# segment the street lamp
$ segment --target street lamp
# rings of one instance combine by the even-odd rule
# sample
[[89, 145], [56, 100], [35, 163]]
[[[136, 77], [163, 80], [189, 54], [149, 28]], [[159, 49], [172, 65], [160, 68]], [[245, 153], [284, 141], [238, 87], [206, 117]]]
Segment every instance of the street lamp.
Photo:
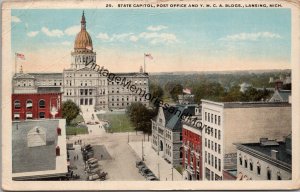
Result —
[[143, 140], [142, 141], [142, 161], [144, 161], [144, 153]]

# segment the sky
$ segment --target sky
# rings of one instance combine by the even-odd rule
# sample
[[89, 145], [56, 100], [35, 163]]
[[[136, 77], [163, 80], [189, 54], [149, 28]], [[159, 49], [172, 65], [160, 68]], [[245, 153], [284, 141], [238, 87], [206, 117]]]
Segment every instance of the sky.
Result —
[[[140, 66], [144, 64], [144, 53], [150, 53], [154, 59], [146, 59], [146, 72], [198, 71], [256, 70], [261, 69], [291, 69], [290, 59], [291, 51], [291, 13], [289, 9], [243, 9], [86, 9], [85, 12], [87, 29], [93, 41], [94, 50], [97, 54], [97, 63], [113, 72], [132, 72], [139, 71]], [[17, 60], [18, 70], [22, 64], [24, 72], [61, 72], [65, 68], [70, 68], [72, 52], [76, 35], [80, 30], [80, 22], [82, 14], [82, 9], [33, 9], [13, 9], [11, 13], [11, 31], [12, 61], [14, 61], [14, 52], [25, 54], [25, 60]]]

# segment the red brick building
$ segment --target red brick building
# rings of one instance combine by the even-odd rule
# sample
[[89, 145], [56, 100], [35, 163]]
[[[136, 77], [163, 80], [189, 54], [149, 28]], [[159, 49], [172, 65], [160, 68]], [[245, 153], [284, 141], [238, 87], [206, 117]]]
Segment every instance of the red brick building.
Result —
[[56, 118], [61, 118], [62, 116], [61, 106], [62, 102], [62, 93], [23, 93], [21, 94], [12, 94], [12, 120], [16, 120], [37, 119], [47, 119], [55, 117]]
[[182, 130], [183, 142], [183, 175], [184, 179], [189, 180], [202, 180], [202, 145], [201, 122], [202, 121], [198, 120], [193, 123], [194, 122], [188, 122], [184, 121], [183, 124]]

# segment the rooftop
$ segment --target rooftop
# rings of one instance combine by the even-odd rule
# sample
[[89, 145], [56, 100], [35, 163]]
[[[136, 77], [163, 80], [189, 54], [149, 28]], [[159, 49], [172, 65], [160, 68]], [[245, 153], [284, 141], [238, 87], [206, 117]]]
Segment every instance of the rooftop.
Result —
[[206, 100], [201, 99], [202, 103], [206, 103], [220, 106], [226, 108], [251, 108], [268, 107], [286, 107], [291, 106], [291, 104], [287, 102], [266, 102], [262, 101], [254, 102], [218, 102]]
[[[238, 149], [253, 155], [257, 156], [257, 157], [275, 164], [278, 166], [288, 167], [290, 170], [292, 162], [292, 157], [290, 153], [289, 154], [289, 149], [291, 149], [290, 142], [286, 142], [287, 140], [284, 142], [279, 142], [272, 140], [267, 140], [269, 141], [264, 141], [257, 143], [252, 143], [236, 144]], [[272, 157], [272, 150], [278, 151], [276, 157]]]
[[[13, 122], [12, 127], [12, 172], [15, 173], [30, 172], [50, 170], [56, 170], [56, 155], [55, 150], [57, 143], [57, 138], [56, 129], [59, 124], [59, 120], [49, 120], [47, 121], [31, 121], [17, 122]], [[38, 126], [45, 128], [46, 132], [46, 146], [31, 147], [27, 147], [27, 134], [31, 128]]]

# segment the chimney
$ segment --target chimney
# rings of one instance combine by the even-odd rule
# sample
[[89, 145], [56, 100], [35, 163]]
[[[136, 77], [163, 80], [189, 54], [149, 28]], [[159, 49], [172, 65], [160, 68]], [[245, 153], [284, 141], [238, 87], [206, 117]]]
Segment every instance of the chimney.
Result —
[[278, 151], [276, 150], [271, 150], [271, 158], [276, 159], [278, 159]]

